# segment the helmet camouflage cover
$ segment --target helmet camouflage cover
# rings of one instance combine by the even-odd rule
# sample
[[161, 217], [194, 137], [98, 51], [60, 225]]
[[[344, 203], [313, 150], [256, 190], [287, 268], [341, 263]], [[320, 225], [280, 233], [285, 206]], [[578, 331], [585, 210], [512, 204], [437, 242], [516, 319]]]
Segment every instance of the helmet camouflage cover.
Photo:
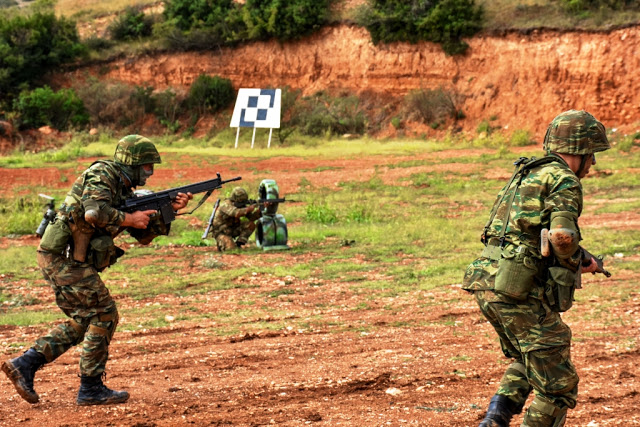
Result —
[[591, 154], [609, 149], [610, 145], [606, 135], [605, 127], [589, 113], [583, 110], [568, 110], [555, 117], [548, 127], [543, 144], [544, 149], [548, 152], [553, 152], [580, 155], [586, 155]]
[[231, 202], [236, 203], [241, 203], [239, 204], [246, 203], [248, 200], [248, 194], [244, 188], [240, 187], [237, 187], [233, 189], [233, 190], [230, 197]]
[[145, 164], [150, 164], [161, 163], [161, 158], [154, 144], [148, 139], [140, 135], [128, 135], [121, 139], [117, 145], [114, 156], [114, 161], [117, 163], [129, 166], [139, 166]]

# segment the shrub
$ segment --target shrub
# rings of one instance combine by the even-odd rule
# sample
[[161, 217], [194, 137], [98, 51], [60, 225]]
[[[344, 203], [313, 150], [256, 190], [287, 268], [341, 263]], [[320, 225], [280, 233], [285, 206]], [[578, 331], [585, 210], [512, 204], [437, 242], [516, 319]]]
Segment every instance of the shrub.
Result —
[[360, 9], [356, 18], [357, 22], [367, 28], [375, 45], [380, 42], [388, 43], [399, 41], [416, 42], [420, 40], [435, 42], [440, 44], [445, 52], [452, 55], [464, 53], [469, 46], [461, 40], [476, 33], [481, 29], [484, 15], [482, 7], [476, 7], [474, 0], [370, 0], [368, 4]]
[[235, 99], [235, 93], [230, 79], [227, 79], [216, 76], [212, 77], [201, 73], [191, 86], [188, 94], [187, 101], [190, 107], [193, 108], [201, 115], [207, 111], [212, 112], [216, 112], [228, 106]]
[[280, 128], [277, 129], [277, 134], [280, 144], [284, 144], [285, 140], [296, 130], [296, 118], [298, 110], [298, 99], [300, 96], [302, 91], [299, 89], [292, 89], [288, 86], [286, 86], [281, 89], [281, 115]]
[[336, 223], [338, 219], [336, 212], [325, 203], [320, 204], [318, 203], [313, 203], [306, 206], [306, 219], [311, 222], [316, 222], [322, 224], [332, 224]]
[[242, 12], [244, 22], [248, 30], [248, 39], [274, 37], [281, 41], [297, 39], [316, 31], [328, 20], [330, 0], [247, 0]]
[[54, 92], [50, 87], [46, 86], [32, 91], [25, 91], [21, 93], [17, 100], [14, 101], [14, 110], [19, 113], [19, 120], [22, 128], [36, 128], [47, 125], [59, 130], [66, 130], [72, 126], [81, 126], [86, 125], [89, 121], [89, 116], [81, 100], [72, 89], [64, 89]]
[[637, 0], [561, 0], [560, 3], [564, 10], [570, 13], [576, 14], [580, 14], [583, 12], [591, 10], [597, 10], [603, 8], [607, 8], [615, 10], [621, 10], [634, 8], [638, 9], [639, 6]]
[[14, 0], [0, 0], [0, 9], [8, 8], [10, 7], [17, 6], [18, 4], [18, 2]]
[[530, 132], [525, 130], [516, 130], [511, 137], [510, 142], [512, 146], [525, 146], [530, 145], [534, 143], [532, 140]]
[[119, 14], [113, 22], [109, 25], [107, 29], [113, 40], [131, 40], [149, 36], [152, 34], [153, 18], [147, 15], [139, 8], [127, 7], [124, 13]]
[[164, 13], [166, 20], [174, 22], [175, 26], [181, 30], [188, 30], [192, 28], [207, 27], [214, 27], [220, 25], [225, 22], [230, 10], [234, 7], [234, 0], [170, 0], [165, 2]]
[[461, 113], [458, 107], [462, 97], [455, 92], [449, 91], [441, 87], [434, 89], [421, 89], [410, 91], [405, 98], [404, 103], [404, 114], [407, 119], [424, 123], [432, 126], [436, 122], [448, 119], [452, 119], [457, 120]]
[[301, 133], [308, 135], [315, 136], [339, 134], [361, 134], [365, 132], [367, 124], [367, 119], [365, 113], [360, 107], [360, 100], [355, 96], [349, 96], [331, 97], [323, 92], [320, 92], [310, 97], [302, 99], [303, 104], [300, 108], [300, 111], [295, 120], [297, 126]]
[[77, 86], [76, 89], [78, 95], [82, 100], [91, 118], [91, 125], [95, 127], [101, 125], [110, 126], [127, 127], [138, 121], [145, 114], [145, 107], [140, 98], [139, 93], [139, 89], [125, 84], [99, 81], [96, 79], [92, 79], [86, 84]]
[[178, 117], [182, 110], [185, 102], [184, 97], [179, 96], [175, 91], [170, 88], [162, 92], [155, 94], [153, 97], [155, 108], [155, 113], [161, 123], [175, 133], [180, 125]]
[[7, 102], [22, 90], [27, 88], [37, 81], [49, 70], [63, 63], [68, 62], [86, 53], [86, 47], [80, 43], [75, 23], [64, 18], [58, 18], [52, 13], [42, 13], [38, 12], [28, 16], [18, 15], [10, 18], [0, 17], [0, 102]]

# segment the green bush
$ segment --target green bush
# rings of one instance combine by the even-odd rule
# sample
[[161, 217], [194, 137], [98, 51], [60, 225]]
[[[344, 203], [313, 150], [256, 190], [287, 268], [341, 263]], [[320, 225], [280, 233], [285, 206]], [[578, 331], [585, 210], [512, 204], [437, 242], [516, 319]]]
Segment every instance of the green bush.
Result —
[[228, 106], [235, 99], [235, 94], [231, 80], [215, 76], [212, 77], [201, 73], [190, 88], [187, 100], [188, 105], [201, 115], [208, 111], [214, 113]]
[[3, 9], [15, 6], [19, 5], [18, 4], [18, 2], [14, 0], [0, 0], [0, 9]]
[[36, 128], [47, 125], [59, 130], [66, 130], [72, 126], [77, 127], [85, 125], [89, 122], [89, 116], [81, 100], [72, 89], [64, 89], [54, 92], [50, 87], [46, 86], [32, 91], [25, 91], [21, 93], [17, 100], [14, 101], [14, 109], [19, 115], [20, 128]]
[[560, 2], [562, 6], [568, 13], [579, 14], [585, 11], [596, 10], [603, 8], [606, 8], [614, 10], [637, 9], [640, 7], [637, 0], [561, 0]]
[[372, 41], [376, 44], [380, 42], [387, 43], [402, 41], [414, 43], [421, 40], [439, 43], [447, 54], [460, 54], [465, 52], [468, 46], [461, 38], [475, 35], [482, 27], [484, 13], [482, 7], [476, 7], [474, 0], [369, 0], [367, 4], [361, 8], [356, 19], [359, 24], [367, 28], [371, 35]]
[[150, 36], [152, 34], [153, 18], [147, 15], [139, 8], [127, 7], [124, 13], [118, 15], [114, 21], [109, 25], [107, 29], [113, 40], [132, 40]]
[[328, 20], [330, 0], [247, 0], [243, 10], [243, 19], [248, 29], [248, 39], [257, 39], [273, 37], [281, 41], [297, 39], [312, 33], [321, 27]]
[[511, 146], [524, 146], [531, 145], [535, 143], [532, 139], [530, 132], [525, 130], [516, 130], [512, 135], [510, 139]]
[[331, 208], [325, 203], [313, 203], [306, 206], [306, 219], [311, 222], [314, 222], [322, 224], [332, 224], [336, 223], [338, 219], [337, 216], [336, 211]]
[[300, 89], [293, 89], [288, 86], [286, 86], [281, 89], [281, 115], [280, 126], [277, 130], [278, 139], [280, 144], [284, 144], [285, 140], [296, 130], [296, 118], [298, 110], [298, 100], [302, 92]]
[[421, 122], [429, 125], [433, 125], [437, 122], [451, 118], [456, 120], [459, 116], [460, 112], [458, 105], [462, 100], [460, 95], [455, 92], [440, 87], [436, 89], [424, 89], [412, 90], [405, 96], [404, 103], [404, 115], [406, 119]]
[[90, 116], [91, 125], [95, 127], [100, 125], [107, 126], [127, 127], [135, 123], [142, 118], [145, 112], [145, 106], [141, 99], [137, 88], [121, 83], [116, 83], [94, 79], [90, 79], [86, 84], [79, 85], [75, 88], [78, 95], [83, 102]]
[[300, 132], [306, 135], [316, 136], [342, 134], [363, 134], [367, 126], [367, 118], [363, 110], [360, 106], [360, 100], [355, 96], [348, 96], [332, 97], [323, 92], [320, 92], [310, 97], [306, 97], [302, 99], [302, 104], [295, 119], [295, 123]]
[[155, 113], [161, 123], [171, 131], [175, 133], [178, 129], [180, 125], [178, 118], [182, 112], [185, 101], [184, 97], [178, 95], [173, 89], [170, 88], [162, 92], [153, 95], [152, 99], [155, 107]]
[[179, 29], [184, 31], [194, 28], [206, 27], [213, 28], [218, 28], [223, 32], [227, 18], [232, 10], [237, 7], [236, 3], [232, 0], [166, 0], [163, 14], [167, 21], [171, 21]]
[[8, 104], [21, 91], [29, 88], [34, 82], [39, 80], [46, 72], [64, 63], [69, 62], [86, 53], [86, 47], [80, 43], [75, 23], [64, 18], [58, 18], [52, 13], [42, 13], [38, 12], [28, 16], [19, 15], [11, 17], [0, 16], [0, 103]]

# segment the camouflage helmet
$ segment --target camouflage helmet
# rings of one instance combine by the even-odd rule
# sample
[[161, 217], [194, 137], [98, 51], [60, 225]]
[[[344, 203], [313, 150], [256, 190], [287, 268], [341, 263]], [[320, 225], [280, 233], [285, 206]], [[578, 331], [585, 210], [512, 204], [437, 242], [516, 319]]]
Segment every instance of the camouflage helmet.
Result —
[[230, 198], [231, 202], [235, 204], [242, 204], [247, 202], [248, 200], [248, 194], [244, 188], [240, 187], [235, 187], [232, 192]]
[[610, 145], [606, 135], [605, 127], [589, 113], [583, 110], [568, 110], [555, 117], [548, 127], [544, 140], [543, 147], [548, 152], [553, 152], [580, 155], [587, 155], [606, 150], [610, 148]]
[[150, 164], [161, 163], [161, 158], [154, 144], [148, 139], [139, 135], [128, 135], [121, 139], [117, 145], [114, 156], [114, 161], [120, 164], [130, 166], [139, 166], [145, 164]]

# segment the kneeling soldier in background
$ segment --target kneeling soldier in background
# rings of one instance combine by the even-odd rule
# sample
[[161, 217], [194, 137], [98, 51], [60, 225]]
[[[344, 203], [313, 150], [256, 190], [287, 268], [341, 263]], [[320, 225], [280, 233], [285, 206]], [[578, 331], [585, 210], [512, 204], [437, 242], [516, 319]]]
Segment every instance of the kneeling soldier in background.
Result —
[[217, 247], [221, 252], [231, 249], [241, 247], [247, 243], [249, 238], [256, 229], [256, 225], [255, 221], [262, 217], [258, 204], [250, 204], [247, 191], [241, 187], [237, 187], [233, 189], [230, 197], [222, 201], [215, 214], [213, 221], [213, 234], [216, 240]]

